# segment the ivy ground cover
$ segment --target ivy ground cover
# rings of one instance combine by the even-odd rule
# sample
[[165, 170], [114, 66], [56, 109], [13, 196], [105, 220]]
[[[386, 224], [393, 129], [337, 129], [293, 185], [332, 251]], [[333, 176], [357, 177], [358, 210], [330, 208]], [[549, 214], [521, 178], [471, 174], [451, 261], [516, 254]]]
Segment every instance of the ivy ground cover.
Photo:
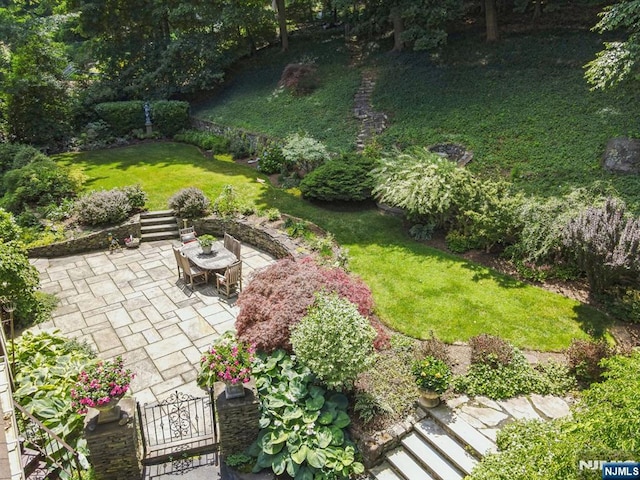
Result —
[[101, 151], [67, 154], [59, 157], [59, 161], [71, 162], [89, 177], [88, 189], [98, 189], [139, 183], [149, 196], [148, 209], [165, 209], [170, 196], [181, 188], [192, 186], [200, 188], [213, 199], [218, 196], [225, 184], [233, 184], [243, 196], [254, 201], [259, 208], [275, 208], [311, 221], [334, 234], [338, 242], [350, 251], [351, 269], [371, 287], [379, 317], [392, 328], [418, 338], [427, 338], [430, 331], [446, 342], [465, 341], [478, 333], [498, 334], [518, 347], [557, 351], [568, 346], [572, 338], [586, 338], [589, 332], [601, 334], [607, 326], [606, 317], [597, 311], [580, 303], [529, 285], [523, 284], [490, 270], [415, 242], [406, 233], [400, 219], [384, 215], [374, 208], [326, 209], [302, 200], [292, 191], [286, 192], [258, 182], [256, 178], [267, 178], [250, 168], [235, 164], [228, 158], [205, 159], [195, 147], [171, 143], [155, 143]]

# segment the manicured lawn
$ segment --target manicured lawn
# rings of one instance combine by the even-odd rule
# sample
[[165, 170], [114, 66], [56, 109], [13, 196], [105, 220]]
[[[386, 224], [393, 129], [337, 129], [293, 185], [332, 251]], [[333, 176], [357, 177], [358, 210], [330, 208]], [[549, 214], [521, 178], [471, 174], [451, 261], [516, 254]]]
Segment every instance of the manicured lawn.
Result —
[[586, 332], [603, 332], [607, 319], [596, 310], [547, 291], [520, 283], [487, 269], [417, 243], [406, 235], [401, 220], [380, 213], [376, 208], [329, 209], [321, 208], [302, 200], [292, 192], [285, 192], [255, 181], [260, 175], [250, 168], [237, 165], [227, 159], [205, 159], [195, 147], [169, 143], [157, 143], [94, 152], [67, 154], [59, 157], [61, 161], [80, 167], [90, 178], [90, 188], [110, 188], [139, 182], [148, 193], [150, 209], [166, 208], [168, 198], [180, 188], [194, 186], [203, 189], [213, 200], [226, 184], [233, 184], [260, 207], [276, 207], [282, 211], [308, 219], [334, 234], [339, 242], [349, 250], [352, 271], [361, 276], [373, 291], [378, 314], [384, 322], [393, 328], [419, 338], [426, 338], [431, 330], [440, 338], [448, 342], [463, 341], [476, 334], [487, 332], [500, 335], [521, 347], [545, 350], [558, 350], [567, 346], [573, 338], [586, 338]]

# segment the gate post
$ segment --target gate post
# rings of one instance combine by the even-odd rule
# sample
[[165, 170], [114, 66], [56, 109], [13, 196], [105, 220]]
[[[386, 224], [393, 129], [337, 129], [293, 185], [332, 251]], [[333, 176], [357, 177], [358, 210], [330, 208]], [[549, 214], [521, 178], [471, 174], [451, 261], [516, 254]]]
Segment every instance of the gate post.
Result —
[[90, 462], [94, 469], [95, 480], [102, 480], [140, 479], [142, 475], [138, 455], [138, 438], [136, 420], [135, 398], [125, 397], [118, 402], [122, 412], [128, 416], [126, 424], [123, 420], [109, 423], [97, 424], [94, 430], [89, 430], [86, 426], [99, 413], [95, 410], [93, 415], [87, 415], [85, 422], [85, 427], [84, 433], [90, 455]]
[[219, 442], [221, 454], [226, 455], [243, 452], [258, 438], [260, 413], [259, 408], [260, 404], [253, 380], [245, 386], [245, 397], [227, 399], [224, 392], [225, 388], [224, 383], [216, 382], [214, 386], [214, 394], [218, 425]]

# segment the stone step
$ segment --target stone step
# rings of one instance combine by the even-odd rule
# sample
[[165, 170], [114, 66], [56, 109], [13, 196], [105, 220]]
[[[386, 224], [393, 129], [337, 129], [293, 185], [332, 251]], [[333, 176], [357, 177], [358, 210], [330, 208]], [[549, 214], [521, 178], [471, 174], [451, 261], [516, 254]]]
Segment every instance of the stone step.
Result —
[[480, 458], [486, 454], [496, 452], [497, 448], [495, 443], [463, 420], [455, 415], [451, 409], [444, 405], [428, 409], [428, 414], [444, 428], [448, 432], [455, 437], [463, 444], [467, 445], [475, 456]]
[[388, 462], [393, 466], [394, 470], [400, 474], [403, 479], [410, 480], [435, 480], [428, 472], [423, 469], [421, 465], [408, 454], [407, 451], [402, 448], [398, 448], [387, 455]]
[[429, 443], [443, 455], [447, 458], [448, 461], [464, 473], [469, 474], [479, 461], [466, 451], [462, 446], [431, 418], [428, 418], [414, 425], [414, 431]]
[[161, 224], [155, 224], [147, 225], [145, 224], [141, 225], [141, 232], [142, 234], [165, 231], [168, 232], [178, 233], [178, 226], [174, 223], [165, 223]]
[[141, 234], [141, 239], [146, 242], [153, 241], [162, 240], [166, 240], [179, 238], [179, 234], [177, 230], [172, 232], [167, 231], [159, 232], [145, 233]]
[[413, 432], [402, 439], [402, 444], [425, 469], [429, 470], [431, 474], [440, 480], [462, 480], [463, 474], [457, 469], [449, 463], [447, 459], [442, 456], [441, 453], [428, 444], [423, 438], [414, 432]]
[[140, 214], [141, 219], [146, 218], [150, 218], [168, 216], [174, 216], [174, 214], [173, 210], [160, 210], [156, 211], [144, 212]]
[[141, 217], [140, 222], [142, 226], [148, 225], [163, 224], [172, 224], [177, 227], [177, 219], [173, 216], [160, 216], [156, 217]]
[[386, 461], [381, 464], [369, 470], [370, 474], [374, 476], [378, 480], [403, 480], [393, 469], [393, 467]]

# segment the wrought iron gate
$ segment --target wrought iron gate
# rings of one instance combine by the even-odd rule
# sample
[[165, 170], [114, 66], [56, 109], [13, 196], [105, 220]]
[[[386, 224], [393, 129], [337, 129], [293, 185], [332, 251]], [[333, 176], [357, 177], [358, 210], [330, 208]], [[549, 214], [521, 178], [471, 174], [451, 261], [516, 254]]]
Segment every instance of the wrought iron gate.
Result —
[[175, 461], [206, 453], [216, 453], [218, 445], [217, 432], [215, 420], [215, 403], [211, 394], [204, 397], [197, 397], [176, 391], [165, 400], [156, 404], [137, 406], [143, 449], [143, 465], [150, 465]]

